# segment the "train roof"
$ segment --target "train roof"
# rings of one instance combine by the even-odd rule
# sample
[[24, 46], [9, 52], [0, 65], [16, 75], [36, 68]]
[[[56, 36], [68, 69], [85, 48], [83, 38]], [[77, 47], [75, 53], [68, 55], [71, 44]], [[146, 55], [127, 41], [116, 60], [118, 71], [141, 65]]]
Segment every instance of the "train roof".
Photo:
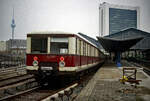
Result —
[[87, 40], [94, 44], [98, 49], [99, 47], [99, 50], [103, 49], [103, 48], [99, 42], [97, 42], [99, 41], [95, 39], [86, 35], [86, 34], [81, 33], [77, 33], [86, 39]]
[[33, 32], [28, 33], [28, 35], [31, 34], [75, 34], [73, 33], [61, 31], [35, 31]]
[[96, 40], [90, 37], [85, 35], [82, 33], [77, 33], [77, 37], [78, 36], [83, 39], [87, 41], [89, 43], [96, 47], [96, 48], [100, 50], [100, 48], [98, 44], [100, 44], [96, 42]]
[[35, 31], [33, 32], [27, 33], [27, 36], [34, 35], [51, 35], [49, 34], [56, 35], [54, 34], [59, 35], [65, 35], [72, 36], [76, 36], [86, 41], [92, 45], [99, 49], [99, 47], [96, 43], [95, 45], [95, 42], [88, 39], [79, 33], [75, 33], [60, 31]]

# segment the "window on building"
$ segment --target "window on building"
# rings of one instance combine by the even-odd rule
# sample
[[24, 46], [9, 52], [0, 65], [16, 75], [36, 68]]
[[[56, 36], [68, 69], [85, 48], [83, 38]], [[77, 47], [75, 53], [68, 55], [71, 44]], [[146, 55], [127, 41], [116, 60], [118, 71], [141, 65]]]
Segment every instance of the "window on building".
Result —
[[47, 51], [47, 38], [31, 38], [31, 52], [34, 53], [46, 53]]
[[68, 54], [68, 38], [52, 37], [51, 39], [50, 48], [50, 53], [53, 54]]

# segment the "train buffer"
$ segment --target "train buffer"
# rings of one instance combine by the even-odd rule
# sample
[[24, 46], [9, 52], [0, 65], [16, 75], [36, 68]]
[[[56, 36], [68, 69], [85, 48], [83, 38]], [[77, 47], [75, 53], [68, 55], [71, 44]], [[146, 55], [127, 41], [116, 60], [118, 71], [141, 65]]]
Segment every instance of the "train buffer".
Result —
[[138, 83], [139, 85], [139, 82], [143, 81], [141, 80], [137, 80], [136, 77], [137, 69], [135, 68], [123, 68], [123, 75], [121, 79], [120, 78], [120, 83], [121, 81], [124, 85], [125, 82], [128, 82], [132, 84], [135, 84], [135, 88]]

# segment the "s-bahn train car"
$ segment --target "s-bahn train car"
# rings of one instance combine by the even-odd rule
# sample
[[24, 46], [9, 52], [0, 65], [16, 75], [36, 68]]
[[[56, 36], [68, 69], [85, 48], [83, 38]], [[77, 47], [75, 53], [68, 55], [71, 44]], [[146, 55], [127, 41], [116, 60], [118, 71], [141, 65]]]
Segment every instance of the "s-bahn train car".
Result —
[[63, 32], [33, 32], [27, 34], [27, 46], [26, 59], [26, 63], [27, 67], [26, 68], [28, 73], [32, 73], [36, 75], [42, 75], [40, 74], [47, 76], [65, 75], [69, 74], [82, 72], [86, 70], [90, 69], [99, 64], [102, 64], [104, 61], [104, 56], [97, 46], [87, 40], [78, 34], [67, 33]]

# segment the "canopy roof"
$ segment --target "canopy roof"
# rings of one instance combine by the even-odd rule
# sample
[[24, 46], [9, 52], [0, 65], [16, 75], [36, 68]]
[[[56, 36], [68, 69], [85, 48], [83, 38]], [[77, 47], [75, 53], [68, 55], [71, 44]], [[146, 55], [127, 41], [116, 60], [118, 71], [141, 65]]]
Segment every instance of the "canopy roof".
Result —
[[117, 52], [118, 51], [123, 52], [127, 50], [138, 42], [142, 39], [143, 39], [143, 37], [139, 37], [127, 39], [122, 40], [124, 39], [119, 39], [104, 37], [97, 37], [99, 42], [100, 42], [104, 49], [109, 52]]

